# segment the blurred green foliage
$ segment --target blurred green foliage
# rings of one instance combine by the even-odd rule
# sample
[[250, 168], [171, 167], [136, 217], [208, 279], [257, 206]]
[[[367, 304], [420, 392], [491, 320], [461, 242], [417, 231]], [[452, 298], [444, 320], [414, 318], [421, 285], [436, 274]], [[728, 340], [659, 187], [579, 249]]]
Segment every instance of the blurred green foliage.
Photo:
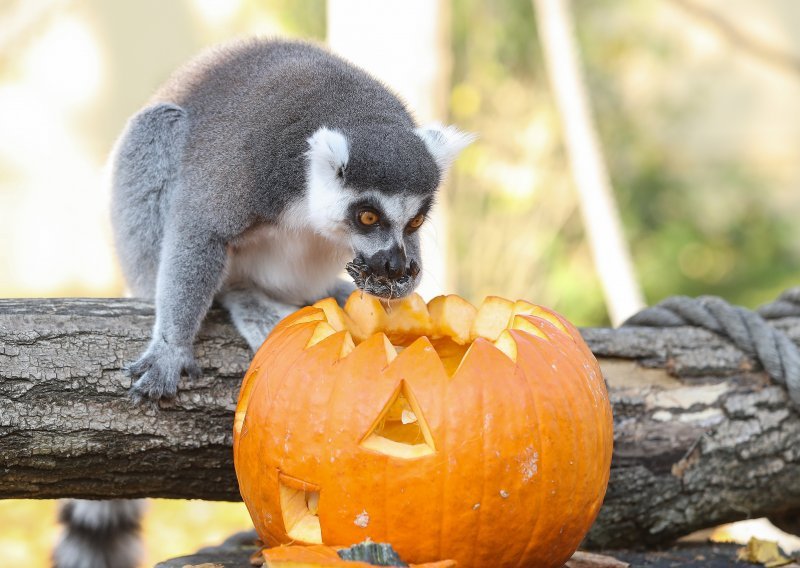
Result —
[[[726, 97], [743, 97], [741, 91], [727, 92], [718, 85], [720, 73], [700, 73], [683, 62], [691, 57], [682, 38], [660, 23], [664, 8], [650, 2], [576, 0], [572, 5], [597, 126], [640, 281], [650, 303], [675, 294], [718, 294], [735, 303], [751, 306], [773, 299], [782, 289], [798, 284], [800, 273], [797, 210], [781, 208], [780, 194], [790, 191], [747, 154], [744, 142], [732, 151], [686, 142], [687, 138], [702, 137], [704, 128], [726, 129], [729, 125], [705, 121], [710, 108]], [[449, 196], [455, 257], [453, 261], [458, 291], [476, 300], [489, 292], [524, 297], [552, 305], [582, 325], [608, 324], [602, 297], [586, 245], [554, 108], [538, 42], [531, 0], [510, 0], [501, 3], [469, 0], [453, 3], [454, 68], [452, 102], [453, 120], [482, 137], [458, 164]], [[739, 117], [732, 114], [726, 118], [733, 125]]]

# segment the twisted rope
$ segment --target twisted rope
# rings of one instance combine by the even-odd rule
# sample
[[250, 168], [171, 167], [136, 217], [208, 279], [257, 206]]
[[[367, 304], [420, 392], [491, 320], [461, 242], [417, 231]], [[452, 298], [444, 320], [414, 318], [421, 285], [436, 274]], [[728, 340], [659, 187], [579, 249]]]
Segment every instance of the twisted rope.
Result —
[[782, 331], [770, 325], [769, 320], [787, 317], [800, 317], [800, 286], [786, 291], [777, 300], [754, 311], [740, 306], [735, 306], [718, 297], [706, 296], [695, 298], [676, 296], [668, 298], [653, 307], [646, 308], [624, 322], [622, 326], [639, 326], [662, 327], [691, 326], [705, 328], [730, 340], [740, 349], [758, 361], [773, 380], [785, 386], [793, 402], [800, 407], [800, 348]]

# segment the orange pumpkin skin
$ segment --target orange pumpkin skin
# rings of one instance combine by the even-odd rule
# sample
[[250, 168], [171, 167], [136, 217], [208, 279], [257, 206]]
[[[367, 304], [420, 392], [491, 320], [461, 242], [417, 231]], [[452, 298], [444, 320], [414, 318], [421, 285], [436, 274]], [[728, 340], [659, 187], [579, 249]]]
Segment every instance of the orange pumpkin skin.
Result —
[[[443, 339], [423, 337], [394, 341], [408, 346], [397, 353], [383, 333], [374, 333], [355, 347], [350, 332], [330, 329], [323, 309], [307, 307], [281, 321], [257, 353], [242, 385], [234, 429], [234, 456], [240, 491], [262, 540], [272, 545], [296, 542], [298, 533], [289, 534], [297, 518], [288, 505], [307, 498], [305, 506], [315, 517], [297, 523], [316, 522], [321, 538], [305, 540], [310, 544], [347, 545], [366, 540], [389, 542], [405, 561], [421, 563], [452, 557], [461, 566], [561, 566], [572, 555], [593, 522], [602, 503], [608, 479], [613, 442], [611, 409], [599, 366], [577, 331], [561, 315], [534, 305], [536, 315], [511, 312], [508, 327], [495, 342], [479, 335], [468, 345], [459, 366], [446, 366], [436, 350]], [[398, 392], [404, 394], [403, 420], [417, 421], [420, 433], [414, 444], [383, 442], [383, 424], [406, 428], [396, 417]], [[368, 443], [379, 432], [379, 445]], [[433, 321], [432, 329], [447, 328]]]

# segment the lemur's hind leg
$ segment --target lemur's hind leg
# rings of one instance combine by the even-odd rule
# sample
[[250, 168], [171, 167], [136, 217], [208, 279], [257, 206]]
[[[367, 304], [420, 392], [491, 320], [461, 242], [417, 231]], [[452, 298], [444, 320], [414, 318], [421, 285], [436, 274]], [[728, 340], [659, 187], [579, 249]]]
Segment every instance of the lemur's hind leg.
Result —
[[301, 306], [295, 306], [276, 301], [255, 287], [239, 287], [226, 290], [218, 295], [218, 299], [229, 312], [232, 320], [238, 331], [245, 339], [253, 351], [257, 351], [271, 331], [280, 320], [297, 310]]
[[113, 149], [110, 161], [112, 223], [116, 250], [129, 288], [135, 297], [153, 298], [156, 291], [156, 280], [165, 226], [169, 215], [168, 208], [177, 186], [177, 178], [188, 126], [188, 116], [185, 110], [174, 104], [160, 103], [144, 109], [131, 118]]

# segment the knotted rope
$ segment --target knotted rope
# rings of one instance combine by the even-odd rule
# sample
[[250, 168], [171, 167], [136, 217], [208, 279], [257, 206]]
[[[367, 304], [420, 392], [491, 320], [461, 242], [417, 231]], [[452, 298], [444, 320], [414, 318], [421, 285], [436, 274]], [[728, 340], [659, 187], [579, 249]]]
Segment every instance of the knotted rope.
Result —
[[800, 348], [782, 331], [772, 326], [768, 320], [789, 317], [800, 317], [800, 286], [786, 291], [777, 300], [754, 311], [740, 306], [735, 306], [716, 296], [703, 296], [695, 298], [676, 296], [668, 298], [653, 307], [646, 308], [624, 322], [622, 326], [638, 326], [661, 327], [692, 326], [707, 329], [729, 339], [740, 349], [758, 361], [773, 380], [785, 386], [793, 402], [800, 408]]

